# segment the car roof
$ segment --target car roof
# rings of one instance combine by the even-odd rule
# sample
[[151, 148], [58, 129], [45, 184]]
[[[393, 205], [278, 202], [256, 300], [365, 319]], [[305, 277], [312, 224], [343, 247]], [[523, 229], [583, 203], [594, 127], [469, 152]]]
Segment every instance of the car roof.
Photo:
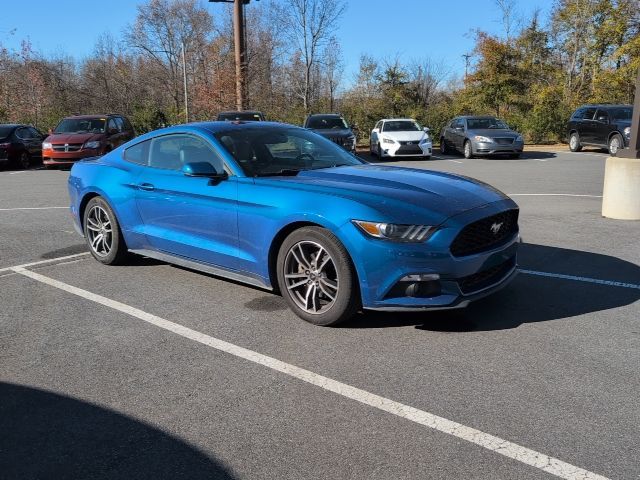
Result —
[[13, 128], [22, 127], [26, 127], [29, 125], [21, 124], [0, 124], [0, 127], [6, 127]]
[[338, 113], [315, 113], [317, 114], [312, 114], [308, 115], [308, 118], [313, 117], [342, 117], [342, 115]]
[[416, 120], [411, 118], [387, 118], [380, 120], [384, 122], [389, 121], [409, 121], [416, 122]]
[[116, 116], [121, 116], [123, 115], [115, 114], [85, 114], [83, 115], [73, 115], [65, 117], [63, 118], [66, 119], [89, 119], [102, 118]]
[[497, 117], [490, 115], [468, 115], [464, 116], [457, 117], [455, 118], [472, 119], [485, 119], [490, 118], [492, 119]]
[[235, 114], [239, 113], [258, 114], [262, 114], [262, 112], [261, 111], [251, 110], [236, 110], [232, 111], [222, 111], [218, 113], [218, 115], [223, 114]]
[[624, 107], [633, 108], [633, 106], [629, 104], [586, 104], [579, 107], [578, 108], [578, 109], [594, 107], [597, 108], [615, 108]]

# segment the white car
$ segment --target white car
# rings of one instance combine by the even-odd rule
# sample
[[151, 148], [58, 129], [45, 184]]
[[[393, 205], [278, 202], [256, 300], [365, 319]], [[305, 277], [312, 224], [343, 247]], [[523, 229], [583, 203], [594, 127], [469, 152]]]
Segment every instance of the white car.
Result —
[[432, 141], [427, 127], [423, 128], [413, 119], [385, 119], [378, 121], [371, 133], [370, 138], [370, 153], [377, 156], [381, 159], [385, 157], [422, 157], [429, 159], [432, 153]]

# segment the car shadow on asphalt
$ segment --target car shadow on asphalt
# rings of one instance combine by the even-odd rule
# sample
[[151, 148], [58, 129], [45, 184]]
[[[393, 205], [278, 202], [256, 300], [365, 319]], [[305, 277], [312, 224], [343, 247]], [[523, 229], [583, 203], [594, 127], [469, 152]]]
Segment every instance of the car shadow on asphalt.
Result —
[[102, 479], [181, 479], [233, 479], [232, 474], [221, 464], [193, 446], [148, 424], [112, 410], [56, 393], [35, 388], [0, 381], [0, 476], [5, 479], [67, 478]]
[[521, 272], [509, 286], [494, 294], [471, 304], [465, 309], [458, 310], [406, 313], [365, 311], [342, 325], [341, 328], [374, 328], [414, 326], [421, 330], [444, 332], [465, 332], [499, 330], [516, 328], [525, 323], [530, 323], [559, 320], [628, 305], [640, 300], [640, 266], [612, 256], [534, 244], [521, 244], [518, 262], [521, 270], [526, 270], [579, 277], [583, 279], [608, 280], [628, 285], [623, 286], [530, 274]]

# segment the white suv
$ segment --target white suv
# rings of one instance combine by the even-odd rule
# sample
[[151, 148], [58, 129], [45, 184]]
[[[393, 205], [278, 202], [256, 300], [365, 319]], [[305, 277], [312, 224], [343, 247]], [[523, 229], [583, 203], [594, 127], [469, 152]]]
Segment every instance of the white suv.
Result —
[[385, 157], [423, 157], [427, 159], [431, 158], [432, 148], [432, 141], [427, 127], [423, 128], [413, 119], [383, 119], [378, 121], [371, 133], [370, 138], [370, 153], [377, 156], [381, 159]]

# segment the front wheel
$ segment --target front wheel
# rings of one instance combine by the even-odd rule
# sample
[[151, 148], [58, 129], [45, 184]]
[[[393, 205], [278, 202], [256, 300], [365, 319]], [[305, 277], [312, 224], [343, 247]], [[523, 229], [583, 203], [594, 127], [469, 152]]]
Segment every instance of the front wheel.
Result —
[[30, 155], [26, 152], [22, 152], [19, 159], [19, 163], [20, 167], [24, 169], [28, 169], [30, 167], [31, 163]]
[[83, 224], [85, 237], [90, 252], [95, 259], [104, 264], [114, 265], [123, 263], [128, 254], [127, 249], [122, 233], [115, 215], [109, 204], [103, 198], [98, 196], [91, 199], [87, 205], [84, 212]]
[[352, 317], [360, 307], [360, 300], [356, 274], [350, 258], [344, 247], [334, 235], [326, 229], [318, 227], [304, 227], [293, 232], [285, 240], [280, 248], [277, 260], [277, 275], [280, 291], [292, 310], [301, 318], [316, 325], [325, 326], [333, 326]]
[[469, 159], [473, 158], [473, 155], [471, 143], [469, 140], [466, 140], [464, 144], [464, 150], [463, 148], [464, 154], [464, 158]]
[[608, 150], [610, 155], [615, 157], [616, 156], [619, 149], [623, 148], [623, 142], [622, 137], [618, 134], [614, 134], [609, 141], [608, 148]]

